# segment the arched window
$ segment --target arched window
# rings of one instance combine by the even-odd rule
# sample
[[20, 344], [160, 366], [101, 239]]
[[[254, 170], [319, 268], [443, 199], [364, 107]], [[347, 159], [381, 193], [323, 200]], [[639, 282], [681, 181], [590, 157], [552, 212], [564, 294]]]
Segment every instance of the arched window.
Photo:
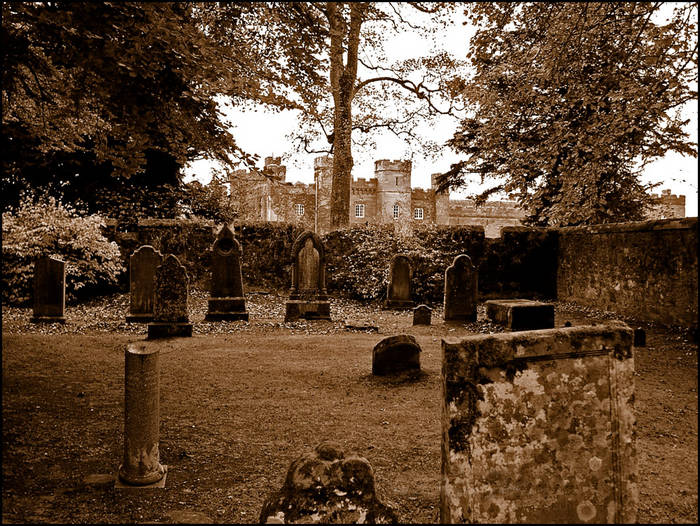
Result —
[[399, 217], [399, 206], [398, 204], [394, 204], [393, 207], [393, 218], [395, 218], [395, 219]]

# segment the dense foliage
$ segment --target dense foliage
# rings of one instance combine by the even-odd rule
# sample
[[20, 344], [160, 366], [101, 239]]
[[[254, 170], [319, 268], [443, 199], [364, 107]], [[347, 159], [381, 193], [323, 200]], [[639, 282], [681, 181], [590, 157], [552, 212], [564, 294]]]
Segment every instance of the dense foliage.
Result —
[[469, 57], [474, 67], [474, 76], [466, 80], [462, 95], [474, 113], [464, 120], [449, 144], [467, 157], [443, 176], [443, 186], [456, 187], [465, 185], [473, 174], [495, 181], [493, 186], [478, 197], [484, 199], [493, 192], [503, 191], [518, 199], [529, 215], [529, 224], [560, 226], [642, 219], [651, 199], [639, 176], [644, 165], [670, 151], [696, 156], [696, 145], [689, 141], [678, 108], [697, 97], [697, 3], [667, 5], [645, 2], [574, 3], [570, 2], [500, 3], [488, 2], [470, 4], [467, 11], [478, 30], [470, 43]]
[[102, 232], [105, 226], [103, 218], [98, 215], [83, 215], [71, 206], [62, 203], [51, 196], [23, 195], [17, 208], [12, 208], [2, 213], [2, 247], [3, 267], [2, 278], [3, 302], [22, 303], [29, 301], [33, 295], [34, 262], [41, 256], [56, 257], [66, 262], [66, 295], [69, 300], [88, 292], [104, 291], [117, 284], [119, 276], [124, 270], [117, 244], [106, 239]]

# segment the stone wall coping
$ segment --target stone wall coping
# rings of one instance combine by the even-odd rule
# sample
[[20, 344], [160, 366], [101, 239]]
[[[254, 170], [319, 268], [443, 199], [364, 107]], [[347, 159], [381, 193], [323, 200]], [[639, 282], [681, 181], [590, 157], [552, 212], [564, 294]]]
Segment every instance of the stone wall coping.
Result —
[[601, 234], [617, 232], [631, 232], [648, 231], [697, 229], [698, 217], [688, 217], [686, 218], [678, 218], [618, 223], [602, 224], [554, 228], [563, 234], [575, 234], [580, 233], [597, 234]]

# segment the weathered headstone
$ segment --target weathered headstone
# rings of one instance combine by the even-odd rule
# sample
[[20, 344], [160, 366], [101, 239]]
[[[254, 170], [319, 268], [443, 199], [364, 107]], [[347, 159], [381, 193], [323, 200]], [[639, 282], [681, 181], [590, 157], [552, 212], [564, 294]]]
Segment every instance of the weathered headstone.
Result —
[[65, 323], [65, 261], [45, 256], [37, 259], [34, 268], [33, 316], [30, 321], [35, 323], [48, 322]]
[[389, 277], [389, 281], [387, 289], [387, 298], [384, 304], [384, 309], [404, 309], [411, 308], [415, 305], [411, 298], [411, 287], [412, 269], [409, 256], [398, 254], [393, 256], [390, 262]]
[[296, 320], [300, 318], [309, 319], [321, 319], [330, 320], [330, 304], [326, 290], [325, 271], [325, 254], [323, 245], [319, 236], [310, 231], [305, 231], [296, 239], [292, 249], [292, 282], [289, 299], [286, 304], [285, 322]]
[[281, 489], [270, 495], [264, 502], [259, 519], [260, 524], [278, 523], [365, 524], [394, 524], [398, 522], [398, 518], [394, 510], [380, 501], [377, 496], [373, 470], [368, 461], [354, 453], [346, 455], [337, 445], [328, 442], [318, 445], [313, 452], [306, 452], [292, 462], [288, 470], [284, 484]]
[[646, 347], [646, 333], [643, 328], [639, 327], [634, 329], [634, 338], [633, 345], [636, 347]]
[[551, 303], [546, 303], [532, 300], [522, 299], [504, 299], [500, 300], [489, 300], [485, 302], [487, 317], [496, 323], [502, 324], [507, 328], [514, 331], [543, 329], [548, 328], [554, 328], [554, 305]]
[[159, 351], [153, 344], [143, 343], [129, 344], [125, 352], [125, 413], [124, 436], [124, 457], [118, 471], [117, 486], [150, 486], [165, 487], [166, 467], [160, 464], [159, 449], [159, 434], [160, 416], [159, 412], [160, 382]]
[[432, 309], [426, 305], [422, 304], [414, 308], [413, 313], [413, 325], [431, 325], [431, 317]]
[[146, 323], [153, 320], [154, 295], [154, 279], [157, 266], [161, 264], [162, 260], [162, 254], [149, 245], [143, 245], [136, 250], [130, 257], [129, 265], [130, 275], [130, 308], [129, 313], [126, 318], [126, 322], [141, 322]]
[[410, 335], [403, 334], [385, 338], [376, 344], [372, 352], [372, 374], [381, 376], [402, 373], [408, 371], [420, 372], [420, 355], [421, 349], [414, 337]]
[[246, 310], [243, 288], [240, 258], [241, 258], [241, 247], [228, 225], [224, 225], [218, 233], [217, 238], [212, 247], [211, 275], [211, 296], [208, 301], [208, 311], [205, 317], [207, 321], [226, 320], [248, 320], [249, 316]]
[[612, 323], [605, 325], [576, 327], [473, 336], [458, 340], [443, 340], [442, 470], [440, 503], [441, 523], [635, 523], [638, 500], [634, 401], [634, 367], [631, 329], [624, 324]]
[[176, 337], [192, 337], [192, 326], [188, 319], [188, 279], [186, 269], [173, 254], [169, 254], [157, 268], [155, 276], [154, 313], [154, 321], [148, 324], [148, 339]]
[[444, 321], [476, 321], [477, 317], [478, 279], [476, 269], [468, 255], [462, 254], [455, 257], [452, 265], [447, 268], [445, 272], [444, 297]]

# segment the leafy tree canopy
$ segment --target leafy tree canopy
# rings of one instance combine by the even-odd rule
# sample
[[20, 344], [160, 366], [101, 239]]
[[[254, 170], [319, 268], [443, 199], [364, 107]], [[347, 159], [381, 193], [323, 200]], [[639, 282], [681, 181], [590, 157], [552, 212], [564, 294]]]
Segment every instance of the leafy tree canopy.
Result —
[[573, 225], [642, 219], [651, 198], [639, 178], [643, 166], [670, 151], [697, 157], [697, 145], [690, 142], [679, 111], [683, 104], [697, 97], [697, 4], [676, 4], [668, 21], [659, 15], [663, 3], [633, 2], [575, 3], [562, 2], [512, 3], [471, 3], [467, 10], [471, 22], [479, 26], [468, 53], [475, 70], [461, 95], [472, 110], [448, 144], [467, 156], [440, 179], [443, 189], [463, 186], [471, 173], [495, 181], [494, 186], [477, 197], [479, 201], [500, 190], [516, 198], [528, 213], [528, 222], [537, 225]]

